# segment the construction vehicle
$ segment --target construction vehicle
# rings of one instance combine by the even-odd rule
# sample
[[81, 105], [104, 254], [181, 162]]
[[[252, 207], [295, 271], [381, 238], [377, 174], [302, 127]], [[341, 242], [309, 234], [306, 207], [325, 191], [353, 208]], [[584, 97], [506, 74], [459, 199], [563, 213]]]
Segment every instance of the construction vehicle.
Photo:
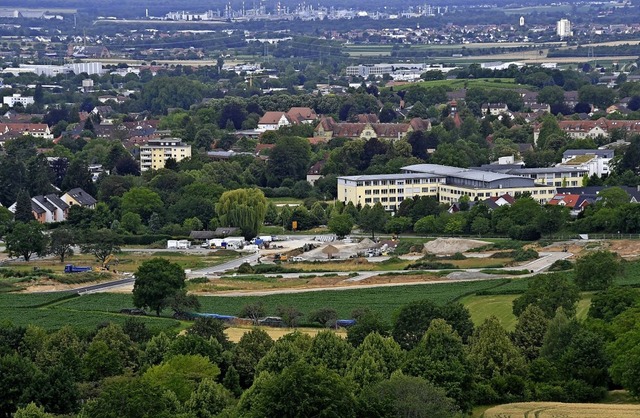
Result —
[[276, 262], [286, 262], [288, 259], [287, 255], [282, 255], [284, 254], [277, 253], [276, 255], [275, 253], [273, 260]]
[[119, 260], [112, 254], [110, 254], [104, 261], [101, 266], [99, 270], [102, 271], [109, 271], [112, 264], [116, 264], [116, 266], [119, 262]]
[[80, 273], [85, 272], [92, 271], [92, 267], [84, 266], [76, 266], [72, 264], [66, 264], [64, 268], [64, 272], [67, 273]]

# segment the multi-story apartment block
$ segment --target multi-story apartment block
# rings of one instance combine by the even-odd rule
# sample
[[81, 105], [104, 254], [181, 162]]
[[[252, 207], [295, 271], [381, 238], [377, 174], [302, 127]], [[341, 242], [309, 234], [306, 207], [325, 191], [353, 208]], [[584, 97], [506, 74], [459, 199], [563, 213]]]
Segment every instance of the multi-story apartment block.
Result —
[[546, 185], [536, 184], [535, 179], [514, 175], [478, 170], [431, 164], [419, 164], [402, 167], [403, 173], [399, 174], [366, 175], [358, 176], [344, 176], [338, 178], [338, 199], [345, 203], [352, 202], [356, 205], [373, 205], [380, 202], [386, 210], [395, 211], [400, 203], [405, 199], [417, 196], [432, 196], [437, 198], [440, 203], [452, 203], [457, 202], [464, 196], [468, 196], [470, 200], [475, 201], [508, 194], [514, 197], [528, 192], [535, 200], [544, 204], [556, 194], [556, 187], [552, 185]]
[[571, 27], [571, 22], [567, 19], [562, 19], [557, 22], [556, 33], [559, 37], [564, 38], [565, 38], [573, 36], [573, 33]]
[[34, 96], [22, 96], [19, 94], [14, 94], [12, 95], [3, 97], [3, 104], [9, 107], [13, 107], [19, 103], [26, 108], [27, 105], [34, 104]]
[[146, 145], [140, 147], [140, 165], [141, 171], [164, 169], [167, 159], [171, 158], [178, 162], [186, 158], [191, 158], [191, 145], [185, 144], [178, 138], [164, 138], [149, 140]]

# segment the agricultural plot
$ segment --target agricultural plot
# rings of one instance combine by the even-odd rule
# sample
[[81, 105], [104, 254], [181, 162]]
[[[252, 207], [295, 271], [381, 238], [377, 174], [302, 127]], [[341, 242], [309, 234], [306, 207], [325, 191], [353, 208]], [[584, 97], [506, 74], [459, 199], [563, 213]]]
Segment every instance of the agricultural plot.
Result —
[[[399, 308], [412, 301], [423, 299], [429, 299], [441, 304], [457, 300], [462, 297], [505, 284], [508, 280], [499, 279], [488, 281], [446, 283], [442, 284], [426, 284], [392, 287], [327, 291], [248, 297], [231, 297], [215, 296], [199, 297], [203, 312], [237, 315], [245, 304], [259, 302], [264, 303], [268, 315], [274, 315], [278, 306], [293, 306], [306, 315], [319, 308], [328, 307], [335, 309], [341, 318], [350, 318], [354, 309], [368, 308], [378, 312], [390, 321], [393, 315]], [[0, 298], [0, 313], [3, 318], [19, 324], [36, 323], [46, 318], [43, 326], [55, 328], [71, 323], [88, 328], [109, 320], [124, 320], [125, 316], [118, 313], [121, 309], [132, 307], [131, 295], [103, 293], [86, 295], [56, 302], [49, 307], [37, 309], [31, 308], [15, 309], [16, 303], [6, 303], [9, 296]], [[178, 322], [168, 318], [171, 312], [165, 311], [162, 318], [144, 317], [145, 321], [156, 321], [151, 323], [160, 327], [178, 326]], [[19, 295], [24, 297], [18, 302], [19, 306], [29, 306], [29, 298], [36, 298], [32, 306], [56, 300], [43, 298], [38, 295]]]
[[569, 418], [588, 418], [605, 417], [628, 418], [640, 416], [640, 405], [606, 404], [582, 404], [574, 403], [570, 404], [551, 402], [529, 402], [525, 403], [515, 403], [497, 406], [486, 410], [483, 415], [484, 418], [523, 418], [527, 417], [548, 418], [554, 418], [558, 417]]

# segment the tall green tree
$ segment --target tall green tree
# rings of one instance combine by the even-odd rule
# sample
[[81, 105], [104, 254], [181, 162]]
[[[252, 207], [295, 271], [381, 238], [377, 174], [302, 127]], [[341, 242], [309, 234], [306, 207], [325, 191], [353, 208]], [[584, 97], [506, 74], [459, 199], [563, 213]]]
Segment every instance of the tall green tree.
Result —
[[29, 222], [34, 221], [35, 217], [32, 211], [32, 203], [31, 198], [29, 194], [26, 190], [21, 190], [17, 195], [15, 215], [15, 221], [25, 223]]
[[469, 394], [473, 380], [473, 373], [461, 338], [444, 319], [434, 319], [418, 345], [408, 353], [406, 361], [402, 370], [409, 375], [420, 377], [439, 387], [444, 389], [448, 397], [455, 399], [457, 403], [463, 410], [467, 410], [471, 405]]
[[59, 258], [61, 263], [64, 263], [65, 258], [74, 254], [74, 250], [73, 249], [77, 241], [76, 232], [69, 228], [62, 227], [56, 229], [51, 232], [50, 237], [48, 252], [55, 255]]
[[447, 397], [445, 391], [422, 378], [396, 374], [389, 379], [367, 388], [358, 399], [359, 416], [374, 418], [410, 417], [415, 418], [446, 418], [458, 416], [460, 412], [453, 399]]
[[11, 232], [7, 234], [5, 239], [7, 251], [11, 257], [23, 257], [25, 261], [29, 261], [35, 253], [41, 256], [45, 254], [47, 249], [48, 238], [44, 233], [44, 229], [42, 225], [36, 221], [32, 221], [28, 223], [17, 222], [14, 226]]
[[350, 234], [353, 227], [353, 221], [349, 215], [345, 213], [331, 216], [327, 225], [330, 231], [336, 234], [340, 238]]
[[129, 212], [138, 214], [141, 218], [143, 222], [148, 222], [152, 214], [162, 212], [164, 208], [164, 204], [160, 195], [154, 191], [146, 187], [133, 187], [122, 195], [121, 208], [124, 213]]
[[198, 418], [214, 418], [226, 408], [232, 405], [234, 400], [232, 394], [222, 385], [209, 378], [202, 380], [196, 389], [191, 395], [189, 399], [185, 404], [185, 409]]
[[375, 233], [377, 232], [384, 231], [385, 226], [389, 216], [384, 209], [382, 205], [378, 202], [373, 207], [365, 206], [361, 211], [359, 218], [360, 227], [366, 232], [370, 232], [373, 239], [375, 239]]
[[440, 318], [448, 322], [465, 342], [473, 332], [473, 324], [469, 312], [466, 307], [460, 304], [454, 304], [442, 306], [438, 306], [430, 300], [422, 300], [410, 303], [406, 305], [400, 310], [396, 316], [393, 328], [393, 337], [403, 348], [409, 350], [415, 347], [420, 341], [431, 324], [432, 320]]
[[81, 412], [80, 417], [103, 418], [119, 418], [123, 417], [136, 418], [146, 418], [151, 417], [168, 418], [177, 416], [179, 405], [176, 401], [175, 396], [171, 397], [164, 388], [145, 379], [120, 376], [105, 381], [98, 396], [85, 404]]
[[232, 226], [240, 228], [245, 239], [251, 239], [257, 235], [264, 221], [267, 205], [267, 201], [262, 191], [258, 189], [238, 189], [225, 192], [221, 196], [216, 207], [216, 211], [219, 217], [221, 224], [225, 226]]
[[514, 345], [505, 330], [496, 317], [490, 317], [481, 325], [477, 327], [469, 341], [469, 359], [475, 370], [475, 374], [478, 379], [479, 397], [478, 401], [492, 403], [504, 400], [508, 401], [520, 399], [524, 396], [524, 379], [526, 372], [526, 364], [523, 356]]
[[200, 355], [177, 355], [170, 358], [159, 365], [153, 366], [144, 373], [143, 379], [155, 386], [159, 386], [165, 390], [169, 390], [174, 393], [179, 401], [184, 403], [188, 401], [201, 382], [207, 379], [216, 379], [220, 373], [220, 369], [207, 358]]
[[535, 277], [529, 284], [527, 291], [513, 301], [513, 312], [517, 317], [525, 310], [528, 305], [533, 304], [539, 307], [545, 314], [546, 318], [553, 318], [558, 308], [562, 307], [564, 311], [571, 316], [575, 314], [576, 304], [580, 297], [578, 289], [574, 284], [569, 281], [565, 274], [551, 274]]
[[120, 246], [122, 243], [122, 239], [114, 230], [103, 228], [105, 229], [93, 230], [88, 230], [82, 235], [80, 246], [82, 252], [85, 253], [93, 254], [100, 263], [104, 263], [108, 257], [120, 251]]
[[576, 273], [575, 282], [581, 290], [606, 290], [613, 282], [614, 277], [619, 273], [621, 268], [620, 263], [613, 252], [605, 251], [595, 251], [580, 257], [576, 262], [575, 271]]
[[80, 188], [94, 197], [96, 194], [96, 188], [86, 163], [79, 158], [75, 158], [70, 164], [63, 179], [61, 188], [65, 191], [75, 188]]
[[289, 418], [300, 417], [334, 417], [351, 418], [355, 417], [355, 399], [352, 387], [346, 380], [335, 372], [320, 366], [309, 365], [303, 362], [299, 362], [287, 368], [280, 375], [273, 375], [266, 373], [261, 374], [251, 388], [243, 394], [237, 409], [239, 416], [250, 418], [275, 417]]
[[268, 184], [274, 187], [280, 186], [283, 180], [287, 179], [298, 180], [302, 180], [306, 178], [307, 171], [311, 160], [311, 153], [308, 139], [296, 137], [284, 137], [277, 140], [276, 145], [271, 151], [267, 165], [267, 176]]
[[270, 336], [265, 331], [255, 328], [243, 335], [238, 343], [234, 348], [234, 360], [233, 364], [240, 376], [240, 382], [243, 387], [249, 387], [253, 382], [256, 368], [259, 362], [271, 348], [274, 343]]
[[337, 372], [344, 376], [349, 359], [354, 351], [352, 346], [346, 341], [331, 331], [326, 330], [320, 332], [315, 336], [309, 349], [306, 354], [307, 361], [311, 364], [321, 365]]
[[166, 259], [160, 258], [154, 258], [141, 264], [135, 274], [136, 279], [133, 290], [133, 302], [136, 307], [143, 308], [147, 307], [153, 310], [159, 316], [161, 311], [167, 306], [168, 298], [172, 297], [177, 292], [184, 288], [186, 275], [182, 267], [176, 263], [172, 263]]
[[535, 360], [539, 355], [548, 326], [549, 320], [541, 309], [535, 305], [531, 304], [526, 308], [518, 318], [512, 337], [515, 346], [519, 348], [525, 358], [529, 361]]

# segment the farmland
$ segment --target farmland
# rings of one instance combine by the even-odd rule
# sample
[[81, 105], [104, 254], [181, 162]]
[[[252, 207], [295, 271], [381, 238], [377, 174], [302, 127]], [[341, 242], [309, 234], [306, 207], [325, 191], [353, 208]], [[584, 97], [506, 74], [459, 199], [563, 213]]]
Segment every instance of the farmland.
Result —
[[638, 417], [640, 414], [640, 405], [597, 404], [581, 404], [573, 403], [569, 404], [554, 402], [527, 402], [525, 403], [514, 403], [497, 406], [486, 410], [482, 416], [485, 418], [517, 418], [534, 417], [547, 418], [558, 417], [575, 418], [610, 417], [625, 418]]
[[[353, 310], [359, 308], [368, 308], [378, 312], [390, 321], [395, 311], [407, 303], [421, 299], [430, 299], [437, 303], [447, 303], [458, 299], [463, 296], [503, 285], [509, 280], [499, 279], [490, 281], [462, 282], [447, 284], [424, 284], [409, 286], [298, 293], [300, 294], [281, 294], [258, 297], [229, 297], [215, 296], [199, 298], [202, 305], [201, 311], [237, 315], [244, 304], [260, 301], [264, 304], [268, 314], [274, 314], [278, 306], [294, 306], [306, 315], [314, 310], [324, 307], [335, 308], [341, 318], [349, 318]], [[2, 318], [19, 325], [34, 323], [46, 328], [54, 329], [69, 324], [84, 329], [90, 329], [106, 321], [124, 322], [126, 316], [119, 314], [120, 309], [132, 307], [131, 296], [127, 294], [112, 294], [108, 293], [85, 295], [68, 299], [68, 294], [59, 293], [55, 294], [0, 294], [0, 314]], [[143, 317], [149, 326], [165, 329], [179, 326], [180, 322], [167, 317], [171, 313], [166, 311], [161, 318]]]
[[[245, 304], [260, 302], [264, 304], [267, 315], [275, 315], [278, 307], [293, 306], [306, 316], [312, 311], [326, 307], [335, 309], [341, 318], [350, 318], [353, 310], [360, 308], [367, 308], [377, 312], [390, 323], [398, 309], [410, 302], [423, 299], [429, 299], [440, 304], [459, 301], [467, 306], [475, 323], [479, 324], [489, 316], [497, 316], [506, 329], [513, 329], [515, 318], [511, 312], [513, 300], [530, 286], [531, 277], [516, 278], [510, 279], [499, 279], [462, 282], [404, 285], [389, 287], [355, 288], [275, 294], [263, 296], [199, 296], [203, 312], [237, 315]], [[102, 293], [77, 296], [66, 292], [29, 294], [0, 293], [0, 317], [19, 325], [34, 323], [46, 328], [54, 329], [69, 324], [85, 329], [90, 329], [107, 321], [122, 323], [127, 317], [119, 313], [120, 309], [132, 307], [131, 294]], [[616, 284], [634, 286], [640, 284], [640, 263], [629, 261], [623, 274], [615, 280]], [[143, 317], [150, 327], [158, 329], [178, 329], [183, 325], [170, 317], [170, 312], [166, 310], [160, 318]], [[585, 318], [589, 309], [592, 293], [584, 293], [577, 307], [577, 318]], [[570, 276], [572, 272], [556, 273]]]

